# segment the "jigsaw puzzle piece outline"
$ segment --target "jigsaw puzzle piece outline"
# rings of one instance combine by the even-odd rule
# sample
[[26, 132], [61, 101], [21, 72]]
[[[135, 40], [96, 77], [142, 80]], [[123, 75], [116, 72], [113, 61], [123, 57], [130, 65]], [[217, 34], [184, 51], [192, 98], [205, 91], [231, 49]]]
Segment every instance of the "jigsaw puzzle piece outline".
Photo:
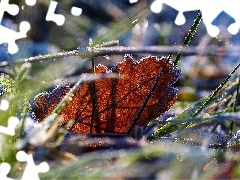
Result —
[[55, 11], [57, 7], [58, 3], [59, 2], [53, 1], [51, 1], [49, 5], [49, 8], [45, 19], [47, 20], [45, 21], [51, 21], [55, 22], [58, 26], [62, 26], [63, 25], [65, 21], [65, 17], [61, 14], [56, 14]]
[[[0, 110], [2, 111], [6, 111], [9, 107], [9, 103], [6, 99], [2, 99], [1, 101], [0, 99]], [[1, 97], [1, 92], [0, 95]], [[0, 91], [1, 91], [1, 90], [0, 89]]]
[[25, 3], [29, 6], [34, 6], [36, 4], [36, 0], [25, 0]]
[[0, 133], [1, 133], [13, 136], [15, 135], [15, 129], [19, 123], [20, 122], [18, 118], [13, 116], [11, 116], [8, 120], [8, 125], [7, 127], [1, 126], [0, 127]]
[[73, 6], [71, 9], [71, 14], [75, 16], [80, 16], [82, 13], [82, 8], [77, 7]]
[[[4, 44], [4, 43], [8, 44], [8, 51], [10, 54], [14, 54], [18, 51], [18, 47], [16, 43], [16, 40], [21, 39], [27, 37], [27, 33], [30, 29], [30, 24], [26, 21], [22, 21], [19, 25], [19, 31], [15, 31], [6, 27], [2, 25], [0, 25], [0, 44]], [[18, 14], [19, 12], [19, 7], [15, 4], [9, 4], [9, 0], [1, 0], [0, 5], [0, 21], [1, 23], [4, 13], [4, 12], [8, 12], [10, 14], [14, 16]]]
[[202, 9], [201, 8], [202, 3], [198, 1], [188, 0], [180, 0], [182, 1], [176, 0], [157, 0], [152, 3], [151, 8], [151, 9], [155, 10], [152, 12], [159, 13], [160, 13], [162, 9], [163, 4], [165, 4], [173, 8], [178, 11], [178, 13], [176, 17], [175, 22], [178, 25], [182, 25], [184, 24], [186, 20], [184, 15], [183, 14], [184, 12], [196, 10]]
[[14, 54], [18, 51], [18, 47], [16, 43], [16, 40], [21, 39], [27, 37], [27, 33], [30, 29], [30, 24], [26, 21], [22, 21], [19, 25], [19, 31], [17, 32], [13, 30], [8, 28], [1, 25], [0, 26], [0, 44], [8, 43], [8, 51], [10, 54]]
[[[225, 4], [224, 12], [225, 12], [235, 20], [235, 22], [229, 25], [228, 28], [228, 32], [229, 32], [234, 35], [238, 33], [240, 28], [240, 1], [232, 0], [228, 0], [227, 2], [223, 1], [227, 4]], [[228, 5], [231, 4], [231, 6]]]
[[[219, 34], [220, 30], [217, 26], [213, 25], [212, 23], [222, 11], [224, 11], [233, 18], [235, 19], [235, 23], [231, 24], [228, 28], [228, 32], [232, 34], [237, 34], [240, 28], [240, 11], [239, 9], [240, 5], [240, 1], [232, 0], [227, 1], [223, 0], [213, 0], [209, 1], [205, 0], [200, 1], [184, 0], [178, 1], [180, 0], [157, 0], [152, 3], [151, 8], [153, 12], [157, 13], [161, 12], [162, 7], [163, 3], [179, 11], [177, 16], [175, 20], [176, 25], [181, 25], [185, 23], [186, 20], [183, 14], [184, 12], [196, 10], [201, 10], [202, 12], [203, 22], [209, 35], [213, 37], [217, 36]], [[233, 4], [230, 7], [229, 4]]]
[[10, 164], [9, 164], [5, 162], [4, 162], [0, 164], [0, 179], [3, 180], [16, 180], [8, 177], [7, 178], [8, 173], [9, 173], [11, 168]]
[[19, 13], [19, 9], [18, 5], [14, 4], [9, 4], [9, 0], [1, 0], [0, 3], [0, 22], [1, 22], [5, 11], [6, 12], [7, 12], [12, 15], [15, 16]]
[[27, 152], [22, 151], [18, 151], [16, 155], [17, 160], [20, 162], [25, 162], [27, 163], [21, 179], [22, 180], [30, 180], [28, 179], [40, 180], [39, 176], [38, 175], [39, 173], [43, 173], [48, 172], [50, 168], [47, 162], [42, 162], [38, 165], [35, 165], [33, 158], [34, 157], [30, 154], [25, 153]]

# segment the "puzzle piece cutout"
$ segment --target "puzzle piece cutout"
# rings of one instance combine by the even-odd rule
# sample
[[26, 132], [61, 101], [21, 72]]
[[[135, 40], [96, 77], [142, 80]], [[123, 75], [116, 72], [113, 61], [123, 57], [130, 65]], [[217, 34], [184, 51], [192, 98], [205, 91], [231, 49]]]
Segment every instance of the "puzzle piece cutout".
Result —
[[[240, 1], [232, 0], [213, 0], [209, 1], [205, 0], [199, 1], [195, 0], [155, 0], [151, 6], [151, 10], [156, 13], [160, 12], [163, 4], [167, 4], [168, 5], [179, 11], [179, 12], [174, 22], [178, 25], [184, 24], [186, 20], [183, 13], [187, 11], [197, 10], [201, 9], [203, 18], [203, 23], [205, 24], [207, 31], [210, 36], [214, 37], [218, 35], [220, 31], [218, 27], [212, 24], [213, 20], [223, 11], [224, 11], [233, 18], [235, 19], [235, 22], [228, 26], [228, 32], [232, 34], [237, 34], [240, 28], [240, 11], [239, 9], [240, 5]], [[11, 54], [15, 54], [18, 50], [18, 48], [15, 41], [23, 38], [27, 37], [27, 33], [30, 29], [30, 25], [27, 21], [22, 21], [19, 26], [19, 30], [18, 32], [3, 26], [4, 25], [0, 25], [0, 44], [4, 43], [8, 44], [8, 52]], [[54, 1], [50, 1], [49, 8], [46, 16], [46, 20], [55, 22], [59, 26], [63, 25], [65, 21], [64, 15], [55, 13], [58, 2]], [[19, 7], [14, 4], [9, 4], [9, 0], [1, 0], [0, 5], [0, 21], [1, 23], [5, 11], [14, 16], [16, 16], [19, 12]], [[72, 6], [71, 11], [72, 15], [76, 16], [80, 16], [82, 13], [82, 9], [77, 7]], [[33, 6], [36, 4], [36, 0], [25, 0], [25, 3], [29, 6]], [[135, 3], [139, 0], [129, 0], [130, 3]]]
[[13, 116], [9, 118], [8, 121], [8, 125], [7, 127], [1, 126], [0, 127], [0, 133], [6, 134], [12, 136], [16, 135], [15, 134], [15, 129], [19, 123], [19, 119], [16, 117]]
[[0, 5], [0, 22], [1, 22], [5, 11], [6, 12], [7, 12], [12, 15], [15, 16], [19, 13], [19, 7], [17, 5], [13, 4], [9, 4], [9, 0], [1, 0]]
[[[30, 24], [28, 22], [24, 21], [22, 21], [19, 26], [19, 32], [17, 32], [2, 25], [0, 25], [0, 44], [7, 43], [8, 45], [8, 52], [11, 54], [15, 54], [18, 50], [18, 46], [17, 46], [15, 41], [19, 39], [21, 39], [27, 37], [27, 35], [26, 35], [30, 28]], [[19, 11], [19, 7], [17, 5], [13, 4], [9, 4], [9, 0], [1, 0], [0, 5], [0, 22], [2, 22], [2, 19], [5, 11], [14, 16], [16, 16], [17, 15]]]
[[40, 173], [44, 173], [49, 171], [49, 166], [47, 162], [42, 162], [38, 165], [35, 165], [33, 158], [33, 156], [28, 154], [23, 151], [19, 151], [16, 155], [17, 160], [21, 162], [27, 162], [27, 164], [26, 166], [23, 174], [21, 180], [28, 180], [30, 179], [35, 180], [39, 180], [39, 178], [38, 174]]
[[[9, 102], [6, 100], [5, 99], [0, 100], [0, 109], [1, 111], [6, 111], [9, 108]], [[0, 92], [0, 95], [1, 95], [1, 92]], [[1, 91], [1, 90], [0, 90]]]
[[[55, 22], [58, 26], [62, 26], [63, 25], [65, 21], [65, 17], [61, 14], [56, 14], [55, 11], [57, 7], [58, 3], [59, 2], [53, 1], [51, 1], [49, 7], [46, 17], [46, 21], [51, 21]], [[75, 16], [80, 16], [82, 13], [82, 9], [74, 6], [71, 9], [71, 14]]]
[[71, 14], [75, 16], [80, 16], [82, 13], [82, 9], [74, 6], [71, 8]]
[[65, 17], [61, 14], [55, 14], [55, 11], [57, 7], [58, 3], [59, 2], [53, 1], [51, 1], [49, 7], [46, 17], [46, 21], [52, 21], [54, 22], [59, 26], [63, 25], [65, 21]]
[[[32, 155], [30, 155], [28, 154], [23, 151], [18, 151], [16, 155], [17, 160], [20, 162], [25, 162], [27, 163], [24, 171], [22, 175], [21, 180], [27, 180], [31, 179], [32, 180], [40, 180], [39, 176], [37, 175], [40, 173], [44, 173], [49, 171], [49, 166], [47, 162], [41, 162], [39, 165], [35, 165]], [[8, 177], [7, 176], [10, 171], [11, 167], [8, 163], [7, 163], [4, 162], [0, 164], [0, 179], [3, 180], [16, 180]]]
[[228, 32], [234, 35], [237, 34], [240, 28], [240, 1], [232, 0], [210, 0], [212, 1], [204, 0], [200, 1], [194, 0], [155, 0], [151, 5], [151, 7], [150, 7], [153, 12], [157, 13], [161, 12], [162, 5], [165, 4], [179, 11], [177, 16], [175, 20], [176, 25], [181, 25], [185, 23], [186, 20], [183, 14], [184, 12], [196, 10], [200, 10], [202, 11], [203, 23], [205, 24], [207, 31], [210, 36], [214, 37], [218, 35], [220, 31], [218, 27], [212, 24], [212, 23], [217, 16], [223, 11], [225, 12], [233, 18], [234, 18], [235, 22], [228, 27]]
[[8, 173], [9, 173], [11, 168], [10, 164], [4, 162], [0, 164], [0, 179], [3, 180], [14, 180], [14, 179], [7, 177]]
[[129, 3], [133, 4], [138, 2], [138, 0], [129, 0]]
[[[28, 179], [38, 180], [40, 179], [38, 175], [39, 173], [43, 173], [49, 171], [49, 166], [47, 162], [43, 162], [38, 165], [35, 165], [32, 155], [29, 155], [23, 151], [19, 151], [16, 155], [17, 160], [20, 162], [27, 162], [25, 169], [21, 178], [21, 180], [30, 180]], [[9, 118], [8, 123], [8, 127], [6, 127], [0, 126], [0, 133], [6, 134], [11, 136], [15, 135], [15, 131], [16, 127], [19, 123], [19, 119], [16, 117], [13, 116]], [[8, 163], [4, 162], [0, 164], [0, 180], [14, 180], [14, 179], [7, 177], [7, 176], [10, 171], [11, 167]]]
[[36, 0], [25, 0], [25, 3], [29, 6], [34, 6], [36, 4]]
[[17, 46], [15, 41], [19, 39], [21, 39], [27, 37], [27, 33], [30, 29], [30, 24], [28, 22], [24, 21], [22, 21], [19, 26], [19, 32], [17, 32], [8, 28], [4, 27], [5, 26], [0, 25], [0, 44], [7, 43], [8, 43], [8, 52], [11, 54], [16, 54], [14, 53], [18, 52], [18, 46]]

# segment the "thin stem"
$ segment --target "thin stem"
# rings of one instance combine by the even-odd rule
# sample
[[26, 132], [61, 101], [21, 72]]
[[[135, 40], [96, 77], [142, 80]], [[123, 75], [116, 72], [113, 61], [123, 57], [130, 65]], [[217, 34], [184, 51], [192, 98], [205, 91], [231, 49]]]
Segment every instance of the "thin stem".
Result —
[[154, 82], [142, 105], [139, 110], [132, 122], [127, 132], [127, 134], [131, 134], [130, 133], [136, 124], [140, 117], [150, 98], [159, 81], [163, 74], [163, 72], [165, 69], [167, 65], [170, 60], [169, 58], [168, 58], [164, 65], [164, 66], [161, 70], [156, 77]]
[[238, 79], [238, 83], [236, 89], [236, 95], [233, 107], [233, 111], [236, 112], [237, 111], [236, 107], [237, 109], [237, 103], [239, 99], [239, 95], [240, 83], [240, 74], [239, 72]]
[[[194, 21], [194, 22], [190, 30], [183, 43], [183, 47], [187, 47], [193, 38], [200, 23], [202, 19], [202, 14], [200, 10], [199, 11], [197, 17]], [[178, 63], [181, 59], [183, 55], [183, 53], [179, 52], [177, 56], [175, 61], [174, 62], [174, 66], [177, 66]]]
[[194, 113], [191, 117], [194, 117], [198, 115], [211, 101], [223, 87], [230, 78], [235, 71], [239, 68], [240, 64], [240, 62], [227, 77], [218, 87], [208, 98], [202, 105], [202, 106], [199, 107]]
[[[36, 56], [24, 59], [21, 59], [14, 61], [14, 64], [22, 64], [27, 62], [31, 63], [48, 60], [59, 59], [69, 57], [78, 57], [82, 59], [90, 58], [93, 56], [95, 57], [108, 55], [112, 55], [135, 54], [167, 54], [165, 55], [172, 54], [177, 54], [179, 53], [186, 56], [198, 55], [205, 56], [220, 56], [228, 54], [231, 54], [231, 56], [240, 56], [240, 46], [228, 47], [227, 46], [224, 50], [222, 47], [214, 46], [206, 46], [205, 48], [201, 48], [193, 46], [184, 47], [180, 46], [149, 46], [141, 47], [121, 46], [116, 46], [112, 47], [100, 47], [94, 48], [94, 50], [91, 55], [89, 48], [90, 47], [86, 47], [78, 48], [78, 50], [69, 51], [65, 52], [61, 52], [43, 55]], [[5, 67], [10, 65], [8, 61], [4, 61], [0, 62], [0, 67]]]
[[[237, 109], [237, 103], [239, 99], [239, 95], [240, 83], [240, 73], [238, 76], [238, 83], [236, 89], [236, 95], [233, 107], [233, 112], [236, 112], [237, 111], [236, 107]], [[234, 122], [231, 122], [230, 127], [230, 136], [232, 136], [233, 130], [233, 128]]]
[[[96, 111], [96, 104], [97, 106], [96, 102], [97, 104], [96, 99], [96, 88], [95, 81], [91, 81], [93, 82], [90, 82], [90, 89], [91, 95], [92, 109], [91, 118], [90, 129], [90, 133], [94, 132], [93, 131], [93, 128], [95, 116], [97, 112]], [[92, 41], [91, 39], [89, 43], [91, 56], [92, 69], [92, 73], [95, 74], [95, 68], [94, 53], [93, 54], [94, 50], [94, 47], [92, 43]]]

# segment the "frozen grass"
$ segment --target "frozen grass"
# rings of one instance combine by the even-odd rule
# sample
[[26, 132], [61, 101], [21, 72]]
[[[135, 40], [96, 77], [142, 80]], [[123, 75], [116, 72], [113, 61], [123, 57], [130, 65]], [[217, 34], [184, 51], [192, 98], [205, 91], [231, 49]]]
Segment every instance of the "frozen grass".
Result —
[[[57, 115], [69, 97], [65, 97], [51, 116], [31, 133], [25, 134], [23, 127], [27, 120], [30, 108], [29, 103], [37, 93], [50, 88], [63, 79], [73, 80], [76, 84], [72, 89], [73, 93], [81, 84], [81, 82], [90, 79], [82, 79], [76, 83], [75, 77], [68, 77], [75, 69], [80, 60], [76, 58], [72, 63], [70, 57], [76, 53], [84, 54], [93, 58], [95, 45], [106, 40], [118, 38], [114, 34], [119, 35], [129, 29], [121, 29], [123, 24], [138, 16], [144, 16], [138, 8], [137, 15], [126, 15], [123, 20], [112, 25], [104, 35], [98, 37], [91, 46], [69, 54], [65, 51], [64, 60], [59, 59], [45, 63], [32, 62], [34, 57], [30, 58], [24, 63], [19, 62], [15, 64], [9, 75], [1, 75], [0, 82], [3, 86], [4, 93], [1, 97], [9, 102], [9, 108], [1, 114], [1, 125], [6, 125], [10, 116], [17, 116], [22, 120], [15, 136], [1, 136], [1, 161], [10, 163], [12, 167], [9, 177], [19, 177], [21, 173], [17, 168], [23, 166], [14, 159], [18, 148], [22, 148], [35, 156], [36, 162], [46, 160], [51, 167], [49, 172], [39, 175], [43, 179], [126, 179], [131, 178], [154, 179], [204, 179], [215, 178], [223, 179], [239, 177], [239, 134], [238, 130], [239, 118], [238, 94], [239, 90], [239, 77], [236, 73], [239, 63], [226, 78], [209, 96], [189, 104], [185, 109], [181, 108], [182, 103], [178, 102], [172, 107], [173, 111], [180, 108], [181, 112], [171, 118], [152, 122], [145, 131], [141, 132], [135, 137], [114, 134], [82, 135], [69, 134], [53, 125], [58, 121]], [[183, 45], [187, 47], [196, 29], [201, 19], [197, 19], [193, 29]], [[60, 53], [50, 55], [35, 57], [43, 60], [55, 57], [62, 57]], [[120, 33], [115, 33], [114, 29], [119, 29]], [[176, 63], [181, 59], [181, 53]]]

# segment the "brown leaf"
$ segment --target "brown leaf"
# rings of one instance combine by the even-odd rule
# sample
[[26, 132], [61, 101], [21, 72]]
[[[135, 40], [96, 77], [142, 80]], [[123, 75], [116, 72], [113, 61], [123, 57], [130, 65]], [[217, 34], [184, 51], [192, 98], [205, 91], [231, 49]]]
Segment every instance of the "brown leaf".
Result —
[[[145, 126], [153, 119], [158, 117], [167, 110], [174, 104], [176, 97], [176, 90], [173, 86], [173, 84], [181, 74], [180, 70], [173, 66], [166, 57], [159, 59], [154, 56], [145, 57], [135, 63], [130, 55], [125, 55], [124, 60], [115, 65], [111, 70], [102, 65], [95, 66], [95, 73], [116, 73], [120, 75], [118, 79], [105, 78], [97, 80], [93, 82], [84, 82], [78, 91], [74, 95], [61, 112], [63, 119], [62, 125], [66, 123], [70, 120], [75, 120], [75, 125], [69, 130], [79, 133], [126, 133], [131, 125], [133, 120], [136, 120], [138, 126]], [[38, 107], [35, 111], [36, 117], [41, 121], [50, 114], [63, 97], [71, 88], [67, 86], [58, 86], [53, 91], [42, 93], [34, 98]]]

